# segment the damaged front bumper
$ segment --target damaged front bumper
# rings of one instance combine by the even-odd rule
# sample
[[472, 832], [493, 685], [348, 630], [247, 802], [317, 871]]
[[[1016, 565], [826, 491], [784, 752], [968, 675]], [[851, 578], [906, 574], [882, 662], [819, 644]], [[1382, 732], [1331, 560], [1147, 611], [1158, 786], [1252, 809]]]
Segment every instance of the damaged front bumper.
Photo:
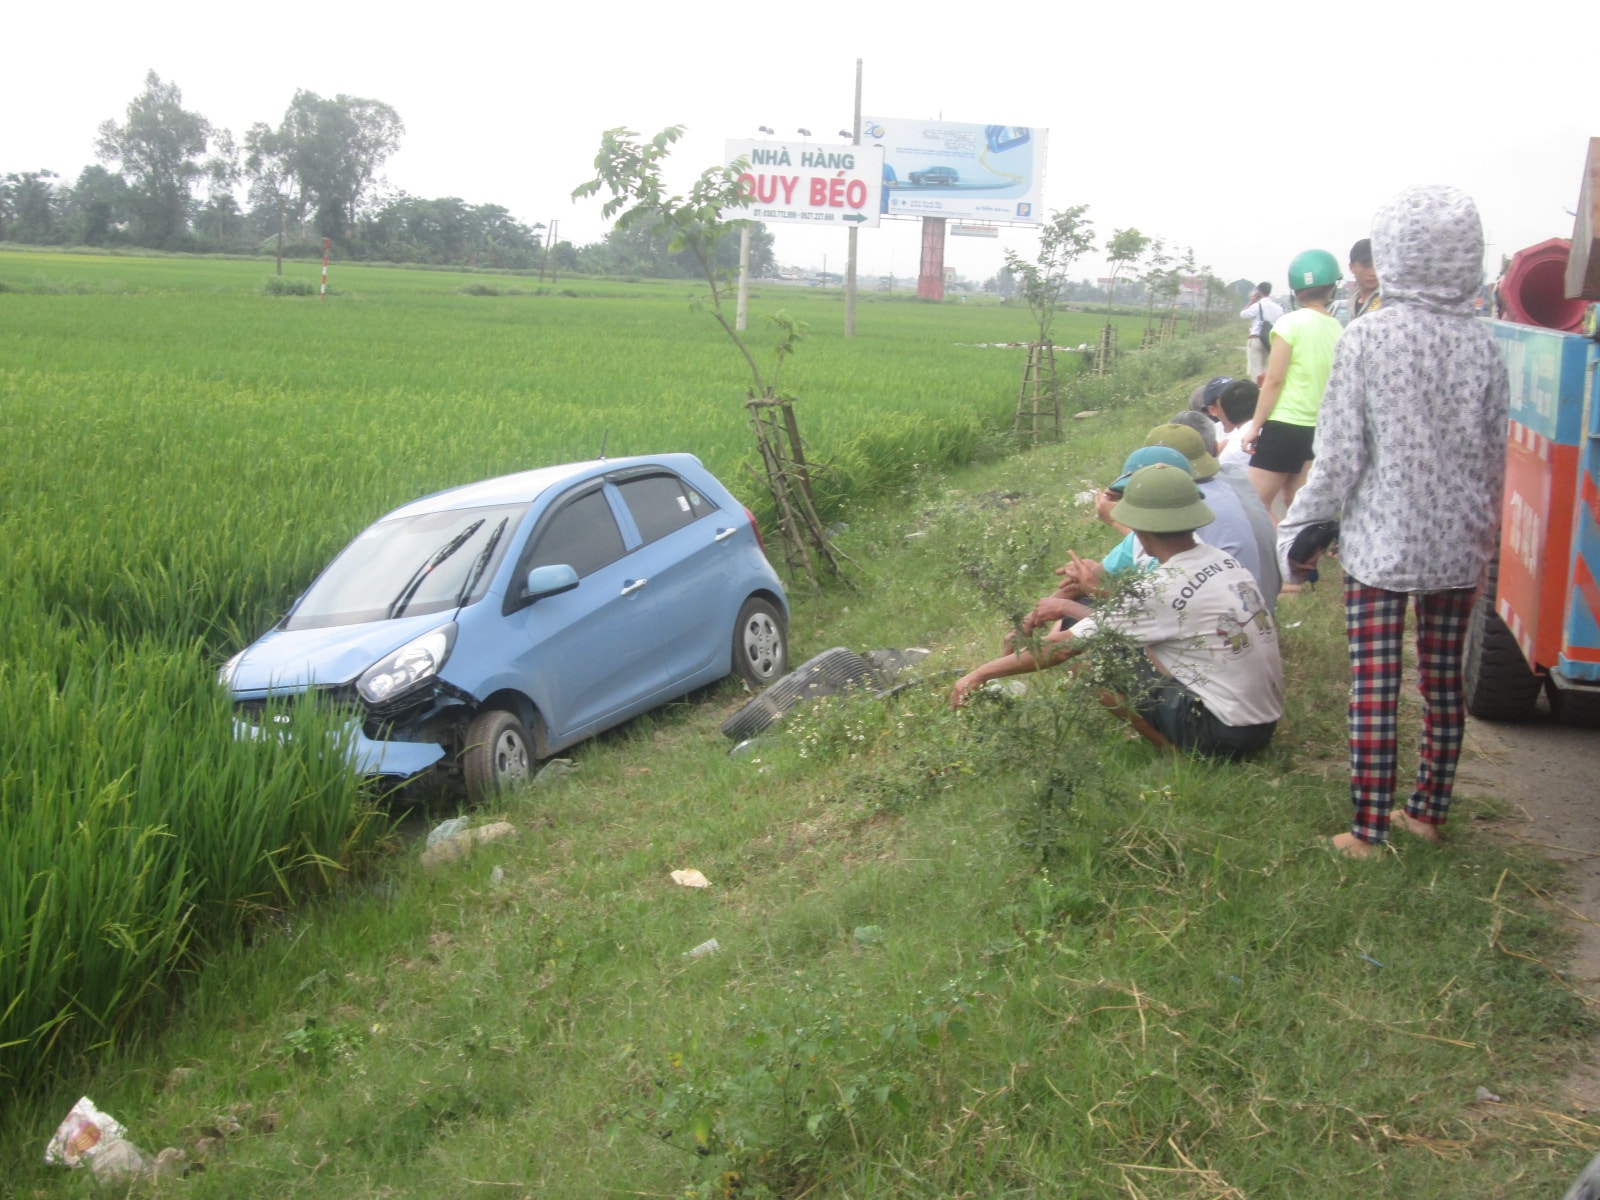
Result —
[[[390, 707], [405, 710], [403, 721], [395, 719], [400, 713], [383, 718], [365, 709], [357, 700], [330, 690], [312, 694], [319, 706], [333, 709], [342, 715], [327, 731], [328, 738], [335, 743], [355, 774], [399, 780], [412, 778], [438, 766], [450, 751], [440, 739], [462, 719], [467, 709], [452, 697], [446, 698], [430, 687], [424, 697], [412, 696], [407, 703]], [[289, 709], [270, 706], [264, 699], [236, 699], [233, 730], [236, 740], [290, 739], [292, 719]]]

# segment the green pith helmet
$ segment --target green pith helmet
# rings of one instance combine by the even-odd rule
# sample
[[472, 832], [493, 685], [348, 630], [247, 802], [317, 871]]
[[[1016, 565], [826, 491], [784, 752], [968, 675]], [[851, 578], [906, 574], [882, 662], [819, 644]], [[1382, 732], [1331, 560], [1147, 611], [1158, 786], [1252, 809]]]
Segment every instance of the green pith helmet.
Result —
[[1122, 498], [1111, 510], [1112, 519], [1136, 531], [1152, 533], [1179, 533], [1192, 531], [1210, 524], [1216, 516], [1204, 502], [1199, 490], [1187, 470], [1165, 463], [1158, 463], [1136, 470], [1128, 481]]
[[1335, 257], [1325, 250], [1313, 249], [1301, 252], [1290, 262], [1288, 274], [1290, 290], [1295, 291], [1337, 283], [1342, 279], [1341, 269]]

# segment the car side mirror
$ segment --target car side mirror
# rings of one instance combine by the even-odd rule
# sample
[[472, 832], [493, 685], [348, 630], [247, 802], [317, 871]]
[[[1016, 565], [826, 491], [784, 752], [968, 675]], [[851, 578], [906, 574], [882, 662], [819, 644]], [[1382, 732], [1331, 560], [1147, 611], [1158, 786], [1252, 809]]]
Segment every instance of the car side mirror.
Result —
[[529, 571], [525, 583], [523, 602], [529, 603], [572, 590], [579, 586], [579, 578], [574, 568], [566, 564], [554, 564], [534, 568]]

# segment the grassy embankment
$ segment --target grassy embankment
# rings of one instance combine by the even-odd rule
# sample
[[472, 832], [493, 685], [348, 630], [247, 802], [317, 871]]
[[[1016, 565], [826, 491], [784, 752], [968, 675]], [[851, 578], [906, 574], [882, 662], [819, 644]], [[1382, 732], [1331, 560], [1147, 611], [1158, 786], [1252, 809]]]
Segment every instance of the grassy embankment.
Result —
[[[1236, 769], [1163, 759], [1124, 740], [1062, 678], [1037, 679], [1021, 701], [948, 714], [940, 683], [883, 703], [862, 698], [811, 711], [750, 757], [728, 759], [715, 725], [740, 699], [726, 686], [584, 747], [578, 773], [505, 803], [519, 839], [431, 876], [406, 852], [358, 889], [304, 910], [208, 966], [169, 1032], [8, 1111], [0, 1143], [5, 1162], [22, 1165], [82, 1085], [152, 1149], [237, 1119], [240, 1132], [208, 1150], [208, 1170], [165, 1190], [197, 1196], [682, 1195], [1301, 1197], [1554, 1194], [1595, 1146], [1597, 1129], [1552, 1105], [1551, 1086], [1592, 1028], [1583, 1006], [1550, 971], [1562, 942], [1530, 896], [1550, 869], [1494, 842], [1492, 803], [1463, 801], [1449, 848], [1404, 844], [1380, 862], [1350, 864], [1318, 845], [1345, 817], [1341, 735], [1344, 677], [1337, 597], [1326, 587], [1283, 606], [1292, 709], [1271, 753]], [[1192, 379], [1074, 428], [1074, 444], [952, 476], [921, 470], [886, 504], [852, 504], [842, 545], [858, 561], [859, 590], [799, 599], [795, 649], [924, 643], [934, 672], [990, 654], [1006, 614], [1042, 590], [1064, 549], [1105, 542], [1070, 496], [1111, 471], [1141, 430], [1171, 410]], [[695, 865], [716, 884], [704, 894], [674, 888], [667, 872]], [[47, 1186], [44, 1169], [21, 1166], [7, 1180], [18, 1191]], [[711, 936], [723, 950], [700, 960], [682, 953]], [[1480, 1083], [1507, 1103], [1474, 1103]]]

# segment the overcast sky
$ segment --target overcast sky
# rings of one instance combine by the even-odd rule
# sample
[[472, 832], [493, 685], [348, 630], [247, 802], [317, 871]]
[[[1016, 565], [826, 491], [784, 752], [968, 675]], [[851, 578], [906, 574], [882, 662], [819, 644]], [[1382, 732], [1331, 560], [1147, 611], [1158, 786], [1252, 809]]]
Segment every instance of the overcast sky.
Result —
[[[315, 7], [276, 9], [181, 2], [152, 6], [92, 2], [67, 9], [15, 5], [7, 18], [7, 68], [0, 77], [0, 172], [50, 168], [70, 180], [91, 161], [97, 124], [123, 115], [150, 68], [182, 88], [185, 106], [240, 136], [253, 121], [278, 123], [296, 87], [380, 99], [398, 109], [407, 131], [385, 173], [392, 189], [503, 205], [524, 222], [560, 220], [560, 235], [581, 244], [604, 235], [598, 201], [571, 202], [571, 188], [588, 177], [601, 130], [624, 124], [647, 135], [673, 122], [690, 127], [674, 158], [684, 180], [720, 159], [725, 138], [752, 138], [761, 124], [788, 138], [804, 126], [820, 139], [851, 129], [855, 60], [864, 60], [864, 112], [879, 117], [930, 118], [1048, 129], [1045, 209], [1088, 204], [1102, 244], [1113, 227], [1133, 226], [1185, 247], [1223, 278], [1270, 278], [1280, 287], [1291, 256], [1316, 245], [1344, 260], [1379, 204], [1407, 184], [1445, 182], [1467, 189], [1483, 213], [1491, 260], [1549, 236], [1569, 236], [1589, 135], [1600, 135], [1590, 37], [1593, 9], [1573, 3], [1466, 4], [1418, 3], [1064, 3], [1015, 6], [854, 3], [842, 5], [505, 4], [459, 3], [434, 8], [329, 0]], [[862, 273], [916, 273], [918, 223], [888, 221], [860, 235]], [[946, 264], [977, 280], [995, 273], [1006, 245], [1031, 256], [1034, 240], [1019, 228], [994, 241], [950, 238]], [[841, 269], [845, 233], [775, 227], [779, 262]], [[1073, 275], [1099, 275], [1103, 264], [1086, 259]]]

